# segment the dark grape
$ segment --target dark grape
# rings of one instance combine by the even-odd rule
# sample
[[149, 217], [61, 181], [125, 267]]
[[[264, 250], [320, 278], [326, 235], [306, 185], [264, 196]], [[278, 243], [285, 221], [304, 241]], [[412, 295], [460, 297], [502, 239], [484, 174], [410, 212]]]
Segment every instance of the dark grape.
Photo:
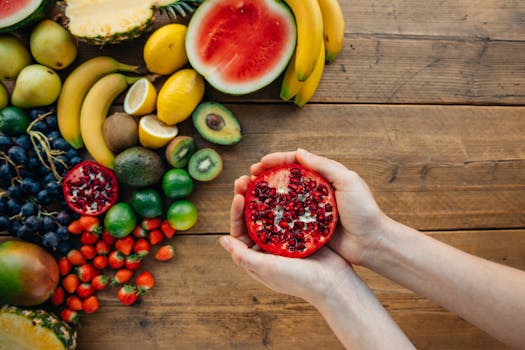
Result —
[[25, 217], [30, 217], [28, 216], [36, 215], [38, 212], [38, 207], [32, 202], [28, 202], [21, 206], [20, 214]]
[[57, 138], [59, 139], [55, 139], [52, 144], [53, 149], [55, 149], [67, 152], [70, 148], [70, 146], [68, 142], [65, 139], [61, 138]]
[[72, 249], [72, 246], [71, 241], [60, 241], [58, 244], [57, 249], [60, 254], [65, 255]]
[[42, 220], [42, 226], [43, 230], [50, 231], [55, 230], [57, 227], [56, 219], [50, 216], [44, 216], [44, 217]]
[[59, 132], [55, 130], [48, 133], [47, 137], [50, 141], [51, 142], [60, 138], [61, 138], [61, 136]]
[[8, 201], [7, 197], [3, 196], [0, 196], [0, 215], [1, 215], [6, 212], [7, 208], [7, 201]]
[[40, 161], [36, 155], [33, 155], [28, 158], [28, 159], [25, 166], [28, 170], [34, 170], [38, 169], [41, 165]]
[[47, 134], [49, 131], [49, 127], [46, 122], [40, 121], [39, 121], [32, 126], [31, 131], [42, 132], [40, 133]]
[[11, 235], [16, 236], [18, 231], [22, 225], [19, 221], [11, 220], [10, 222], [10, 226], [8, 227], [8, 231]]
[[20, 212], [21, 206], [12, 198], [8, 200], [7, 205], [7, 212], [10, 216], [18, 214]]
[[0, 216], [0, 231], [4, 231], [9, 229], [8, 228], [10, 227], [10, 221], [8, 216], [4, 215]]
[[20, 165], [24, 164], [27, 160], [28, 156], [26, 150], [20, 146], [16, 145], [9, 148], [7, 155], [15, 164]]
[[40, 182], [37, 180], [32, 179], [32, 178], [27, 177], [23, 179], [22, 180], [20, 184], [20, 185], [22, 193], [36, 195], [39, 191], [41, 187], [40, 186]]
[[55, 248], [58, 244], [58, 238], [56, 232], [50, 231], [52, 232], [48, 232], [45, 234], [44, 235], [42, 239], [42, 244], [46, 247], [51, 248]]
[[51, 196], [55, 196], [60, 193], [61, 187], [62, 186], [55, 181], [54, 181], [47, 183], [47, 184], [45, 188], [49, 194]]
[[34, 231], [36, 231], [40, 230], [42, 223], [42, 219], [39, 217], [35, 215], [27, 217], [24, 223], [26, 226]]
[[8, 187], [7, 192], [9, 197], [14, 199], [17, 200], [21, 199], [22, 197], [22, 192], [20, 188], [20, 185], [16, 182], [15, 182]]
[[62, 211], [58, 213], [56, 217], [57, 222], [61, 225], [69, 225], [71, 221], [71, 217], [68, 212], [64, 211]]
[[34, 108], [36, 109], [32, 109], [29, 114], [31, 119], [34, 120], [38, 118], [40, 116], [48, 112], [44, 109], [40, 108]]
[[56, 231], [58, 239], [61, 241], [68, 240], [70, 239], [70, 235], [68, 230], [66, 226], [60, 226]]
[[58, 126], [57, 119], [56, 115], [52, 114], [53, 115], [49, 115], [45, 120], [47, 124], [50, 129], [57, 129]]
[[16, 233], [18, 238], [25, 240], [30, 240], [32, 239], [34, 234], [34, 230], [30, 229], [29, 227], [25, 225], [21, 225], [21, 226]]
[[6, 152], [12, 145], [13, 147], [13, 143], [12, 138], [6, 135], [0, 135], [0, 151]]
[[53, 198], [52, 197], [49, 192], [45, 189], [42, 189], [37, 193], [36, 198], [37, 202], [42, 205], [47, 205], [51, 203]]
[[32, 149], [33, 146], [30, 139], [29, 135], [25, 134], [18, 136], [15, 140], [15, 144], [25, 149], [25, 150], [29, 150]]
[[83, 161], [83, 159], [82, 158], [77, 156], [78, 157], [75, 157], [71, 158], [69, 163], [70, 167], [72, 167], [77, 164]]

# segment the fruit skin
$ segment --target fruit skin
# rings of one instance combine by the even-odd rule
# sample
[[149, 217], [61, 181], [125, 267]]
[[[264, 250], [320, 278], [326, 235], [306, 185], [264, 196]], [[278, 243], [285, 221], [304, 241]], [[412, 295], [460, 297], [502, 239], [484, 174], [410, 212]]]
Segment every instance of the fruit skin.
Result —
[[54, 292], [50, 300], [52, 305], [56, 307], [61, 305], [64, 303], [65, 299], [65, 293], [63, 288], [59, 286], [58, 286]]
[[160, 227], [162, 222], [162, 218], [158, 217], [154, 217], [156, 218], [147, 218], [143, 219], [141, 223], [141, 227], [146, 230], [149, 231], [156, 229]]
[[186, 167], [191, 157], [196, 150], [197, 147], [193, 138], [189, 136], [176, 136], [167, 146], [165, 152], [165, 156], [168, 162], [172, 167], [177, 168], [182, 168]]
[[317, 0], [320, 7], [323, 19], [323, 24], [324, 42], [326, 53], [326, 60], [331, 63], [342, 50], [344, 38], [344, 18], [340, 4], [338, 0]]
[[60, 315], [63, 321], [76, 325], [79, 321], [78, 314], [76, 311], [66, 308], [61, 311]]
[[167, 220], [163, 220], [161, 224], [160, 228], [162, 232], [167, 239], [171, 239], [174, 235], [176, 232], [176, 230], [172, 227], [171, 226]]
[[16, 80], [15, 87], [11, 96], [11, 101], [12, 105], [22, 108], [30, 108], [50, 105], [58, 99], [62, 84], [60, 78], [53, 69], [37, 64], [33, 64], [23, 68], [18, 75]]
[[173, 125], [181, 122], [187, 119], [201, 100], [204, 94], [204, 82], [201, 76], [193, 69], [183, 69], [172, 74], [160, 89], [157, 100], [157, 118], [161, 121], [168, 125]]
[[164, 164], [160, 156], [155, 152], [149, 149], [138, 146], [127, 149], [119, 154], [115, 159], [115, 167], [114, 165], [115, 174], [120, 182], [136, 187], [143, 187], [150, 186], [159, 181], [164, 173]]
[[144, 56], [144, 60], [149, 71], [154, 73], [166, 75], [171, 74], [185, 65], [188, 61], [185, 46], [185, 40], [187, 28], [184, 24], [173, 23], [165, 25], [158, 29], [150, 36], [146, 42], [143, 50]]
[[85, 264], [83, 265], [78, 267], [77, 272], [79, 279], [83, 282], [91, 282], [94, 277], [100, 273], [90, 264]]
[[130, 285], [123, 285], [125, 286], [121, 287], [117, 293], [117, 296], [121, 303], [125, 305], [131, 305], [135, 303], [138, 297], [138, 293], [135, 287]]
[[125, 262], [125, 257], [120, 251], [116, 250], [109, 253], [108, 258], [108, 265], [113, 269], [119, 269], [123, 267]]
[[[156, 103], [157, 93], [155, 86], [146, 78], [141, 78], [134, 83], [127, 92], [124, 101], [123, 107], [125, 112], [131, 115], [140, 116], [152, 113], [154, 111]], [[136, 106], [131, 106], [131, 102], [137, 93], [137, 91], [141, 92], [142, 89], [142, 96], [140, 103]]]
[[101, 275], [96, 276], [92, 281], [91, 283], [94, 289], [98, 291], [105, 290], [110, 283], [110, 280], [108, 276], [104, 275], [101, 274]]
[[155, 283], [154, 276], [148, 271], [143, 271], [136, 279], [136, 284], [139, 294], [143, 294], [148, 291], [152, 289]]
[[67, 255], [67, 258], [73, 266], [78, 266], [82, 265], [86, 263], [86, 261], [84, 257], [79, 250], [75, 249], [73, 249], [69, 251]]
[[136, 213], [142, 217], [149, 218], [160, 216], [163, 214], [163, 201], [161, 196], [158, 191], [152, 188], [142, 189], [133, 191], [132, 195], [131, 204]]
[[290, 61], [284, 75], [282, 83], [280, 92], [280, 96], [282, 100], [287, 101], [293, 98], [297, 93], [300, 89], [303, 83], [298, 80], [296, 71], [295, 66], [295, 53]]
[[164, 174], [162, 180], [162, 185], [163, 191], [166, 196], [171, 199], [181, 199], [188, 196], [192, 193], [194, 186], [193, 182], [190, 176], [186, 170], [182, 169], [171, 169]]
[[188, 171], [191, 176], [195, 179], [202, 182], [214, 180], [222, 171], [223, 165], [222, 159], [220, 155], [214, 150], [210, 148], [204, 148], [194, 153], [190, 159], [188, 166]]
[[122, 238], [128, 235], [132, 232], [136, 225], [136, 217], [130, 205], [124, 202], [119, 202], [111, 207], [107, 213], [104, 219], [104, 225], [107, 231], [113, 236], [117, 238]]
[[31, 64], [31, 56], [29, 50], [24, 46], [22, 42], [15, 37], [10, 35], [0, 35], [0, 79], [14, 80], [23, 68]]
[[238, 120], [232, 112], [222, 104], [215, 102], [202, 102], [194, 111], [192, 115], [193, 124], [201, 136], [206, 140], [213, 143], [223, 145], [231, 145], [239, 143], [242, 139], [241, 127]]
[[2, 109], [8, 106], [9, 104], [9, 92], [4, 84], [0, 81], [0, 109]]
[[155, 229], [150, 232], [149, 233], [148, 237], [151, 244], [152, 245], [156, 245], [160, 243], [164, 240], [164, 236], [160, 230], [156, 229]]
[[62, 257], [58, 262], [59, 270], [61, 276], [65, 276], [70, 273], [71, 270], [73, 265], [71, 263], [66, 257]]
[[100, 79], [106, 75], [117, 71], [134, 72], [138, 72], [139, 67], [124, 64], [110, 57], [104, 56], [98, 56], [82, 63], [73, 70], [68, 76], [64, 82], [57, 104], [57, 114], [59, 130], [64, 139], [75, 149], [79, 149], [83, 147], [83, 142], [80, 127], [80, 115], [82, 104], [90, 88]]
[[120, 112], [116, 112], [105, 119], [103, 126], [103, 134], [104, 140], [109, 148], [114, 152], [120, 152], [128, 148], [135, 146], [138, 142], [138, 123], [133, 117], [128, 114]]
[[[24, 27], [29, 26], [38, 21], [46, 17], [48, 11], [54, 6], [55, 2], [54, 0], [44, 0], [38, 1], [36, 0], [27, 2], [27, 5], [21, 5], [25, 7], [25, 12], [25, 16], [21, 18], [19, 16], [24, 14], [22, 11], [17, 13], [19, 14], [18, 18], [12, 16], [8, 20], [4, 19], [2, 23], [0, 23], [0, 33], [5, 33], [13, 31]], [[17, 9], [20, 10], [24, 10], [24, 9]]]
[[85, 313], [87, 314], [91, 314], [98, 310], [99, 308], [99, 302], [97, 297], [95, 296], [88, 296], [82, 303], [82, 307]]
[[149, 242], [145, 239], [143, 238], [139, 238], [135, 243], [133, 247], [133, 252], [138, 255], [141, 256], [145, 256], [149, 254], [151, 250], [151, 246]]
[[175, 125], [167, 125], [159, 120], [156, 115], [147, 115], [142, 117], [139, 122], [139, 140], [141, 145], [150, 149], [158, 149], [163, 147], [173, 139], [178, 133], [178, 127]]
[[172, 244], [168, 244], [161, 247], [160, 247], [155, 256], [155, 259], [159, 261], [163, 261], [163, 262], [171, 260], [174, 256], [175, 252], [175, 248]]
[[193, 203], [188, 200], [180, 200], [172, 203], [168, 209], [167, 214], [167, 219], [171, 227], [178, 231], [184, 231], [189, 229], [194, 226], [197, 221], [198, 216], [197, 209]]
[[126, 256], [130, 255], [133, 249], [134, 244], [134, 240], [132, 236], [128, 235], [128, 236], [121, 238], [117, 239], [115, 243], [115, 248]]
[[82, 309], [82, 300], [77, 296], [69, 296], [66, 300], [66, 304], [69, 309], [75, 311], [81, 311]]
[[54, 258], [42, 248], [34, 244], [21, 241], [6, 241], [0, 245], [0, 302], [9, 304], [25, 306], [31, 306], [41, 304], [50, 297], [57, 287], [59, 280], [59, 268]]
[[124, 268], [123, 269], [119, 269], [116, 273], [114, 278], [111, 282], [111, 285], [123, 284], [128, 282], [132, 277], [134, 272], [128, 269]]
[[300, 88], [295, 97], [294, 103], [300, 107], [304, 106], [313, 96], [320, 82], [325, 65], [325, 54], [324, 43], [319, 53], [319, 58], [317, 62], [314, 70], [307, 80], [303, 82]]
[[41, 64], [57, 70], [63, 69], [69, 66], [75, 59], [77, 55], [77, 48], [74, 40], [70, 33], [59, 24], [51, 20], [47, 19], [40, 22], [33, 30], [30, 37], [30, 50], [32, 55], [37, 62]]
[[12, 106], [8, 106], [0, 110], [0, 132], [1, 132], [9, 136], [16, 136], [24, 134], [26, 130], [30, 123], [30, 119], [26, 112], [21, 109], [17, 107]]
[[76, 274], [72, 273], [71, 273], [64, 278], [62, 282], [62, 286], [67, 293], [71, 294], [75, 293], [76, 290], [80, 284], [80, 280]]

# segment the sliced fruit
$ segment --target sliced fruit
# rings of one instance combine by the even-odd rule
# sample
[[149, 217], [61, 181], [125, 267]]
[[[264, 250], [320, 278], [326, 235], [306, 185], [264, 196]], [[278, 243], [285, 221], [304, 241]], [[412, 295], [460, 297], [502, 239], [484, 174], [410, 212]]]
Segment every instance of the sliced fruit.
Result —
[[184, 169], [172, 169], [164, 174], [162, 181], [162, 186], [164, 193], [168, 198], [173, 199], [181, 199], [190, 195], [193, 190], [194, 186], [193, 182], [188, 172]]
[[131, 115], [141, 116], [142, 115], [148, 114], [153, 112], [156, 106], [156, 102], [157, 94], [155, 87], [149, 80], [145, 78], [141, 78], [134, 83], [129, 89], [126, 94], [123, 107], [125, 112]]
[[106, 214], [104, 221], [104, 225], [107, 231], [113, 236], [117, 238], [121, 238], [127, 236], [132, 232], [136, 225], [136, 217], [134, 212], [130, 205], [124, 202], [120, 202], [112, 206]]
[[[11, 80], [16, 79], [20, 71], [31, 63], [31, 56], [29, 51], [20, 40], [13, 36], [9, 35], [0, 35], [0, 79], [7, 79]], [[0, 22], [1, 20], [1, 8], [4, 4], [3, 2], [0, 6]]]
[[294, 17], [289, 9], [283, 2], [270, 0], [208, 0], [199, 7], [190, 20], [186, 41], [186, 49], [190, 64], [214, 87], [223, 92], [236, 95], [245, 94], [255, 91], [267, 85], [273, 81], [282, 73], [294, 52], [296, 40], [296, 27]]
[[187, 28], [184, 24], [173, 23], [163, 26], [155, 31], [148, 39], [144, 47], [144, 60], [149, 71], [158, 74], [171, 74], [185, 65], [188, 61], [185, 48], [185, 40]]
[[178, 231], [184, 231], [189, 229], [194, 226], [197, 221], [198, 215], [197, 209], [193, 203], [188, 200], [180, 200], [172, 203], [168, 209], [167, 214], [167, 220], [171, 227]]
[[22, 1], [4, 1], [0, 2], [0, 33], [6, 33], [32, 24], [42, 19], [46, 16], [46, 12], [54, 5], [55, 1], [53, 0], [26, 0]]
[[177, 136], [170, 142], [166, 148], [165, 155], [167, 160], [169, 164], [175, 168], [182, 168], [186, 167], [191, 157], [196, 150], [196, 146], [195, 142], [193, 138], [188, 136]]
[[15, 106], [22, 108], [31, 108], [35, 107], [46, 106], [54, 102], [58, 99], [62, 84], [60, 78], [53, 69], [39, 64], [34, 64], [25, 67], [21, 70], [17, 77], [14, 90], [11, 96], [11, 103]]
[[133, 117], [126, 113], [119, 112], [115, 112], [105, 119], [102, 130], [104, 139], [108, 147], [114, 152], [120, 152], [137, 144], [138, 142], [138, 123]]
[[74, 39], [68, 31], [64, 27], [52, 20], [46, 19], [38, 24], [33, 30], [30, 37], [30, 50], [32, 55], [37, 62], [41, 64], [57, 70], [63, 69], [69, 66], [75, 59], [77, 55], [77, 47]]
[[236, 117], [230, 110], [220, 103], [212, 102], [203, 102], [194, 110], [192, 117], [195, 128], [203, 138], [212, 143], [224, 145], [231, 145], [240, 142], [242, 138], [241, 127]]
[[188, 171], [191, 176], [195, 179], [199, 181], [210, 181], [214, 179], [222, 172], [223, 164], [221, 156], [214, 150], [210, 148], [203, 148], [192, 155], [188, 165]]
[[159, 181], [164, 173], [164, 165], [162, 159], [156, 152], [144, 147], [132, 147], [118, 154], [115, 160], [115, 173], [119, 181], [131, 186], [140, 187], [144, 187], [152, 185]]
[[178, 128], [174, 125], [170, 126], [165, 124], [157, 119], [156, 115], [149, 115], [141, 118], [139, 124], [139, 139], [141, 144], [145, 147], [155, 149], [161, 148], [171, 141], [178, 133]]
[[17, 136], [25, 133], [28, 126], [30, 122], [30, 118], [25, 111], [17, 107], [12, 106], [8, 106], [0, 110], [0, 132], [10, 136]]
[[136, 213], [142, 217], [147, 218], [151, 218], [161, 216], [163, 213], [163, 201], [161, 196], [159, 192], [151, 187], [147, 189], [135, 190], [132, 194], [131, 204]]

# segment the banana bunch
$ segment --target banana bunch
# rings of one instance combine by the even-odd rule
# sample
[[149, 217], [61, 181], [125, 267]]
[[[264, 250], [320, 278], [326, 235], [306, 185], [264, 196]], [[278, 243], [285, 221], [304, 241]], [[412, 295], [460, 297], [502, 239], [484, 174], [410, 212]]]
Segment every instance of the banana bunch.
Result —
[[107, 146], [102, 135], [102, 126], [112, 101], [131, 84], [139, 78], [131, 78], [115, 72], [121, 71], [138, 73], [139, 67], [124, 64], [110, 57], [104, 56], [99, 56], [82, 63], [68, 76], [63, 85], [57, 104], [57, 115], [59, 130], [65, 140], [69, 142], [72, 147], [79, 149], [85, 145], [88, 151], [95, 160], [112, 169], [114, 156]]
[[325, 65], [325, 61], [332, 62], [342, 49], [344, 36], [344, 17], [338, 0], [284, 0], [294, 13], [297, 25], [297, 38], [296, 51], [287, 68], [282, 85], [280, 95], [283, 100], [287, 101], [295, 97], [294, 103], [301, 107], [309, 101], [318, 87]]

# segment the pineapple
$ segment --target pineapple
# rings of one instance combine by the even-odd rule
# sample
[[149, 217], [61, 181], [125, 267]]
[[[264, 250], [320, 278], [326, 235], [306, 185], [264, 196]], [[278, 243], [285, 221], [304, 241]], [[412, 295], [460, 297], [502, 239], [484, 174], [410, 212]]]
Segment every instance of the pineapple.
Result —
[[60, 320], [54, 315], [43, 310], [35, 309], [27, 310], [12, 306], [6, 306], [0, 307], [0, 349], [33, 349], [46, 350], [65, 349], [63, 350], [75, 349], [77, 345], [76, 338], [76, 332], [72, 330], [70, 326]]
[[65, 16], [67, 20], [66, 24], [70, 32], [80, 40], [91, 44], [100, 45], [115, 43], [138, 37], [152, 28], [155, 16], [155, 8], [173, 17], [178, 14], [185, 16], [193, 11], [203, 0], [66, 0]]

